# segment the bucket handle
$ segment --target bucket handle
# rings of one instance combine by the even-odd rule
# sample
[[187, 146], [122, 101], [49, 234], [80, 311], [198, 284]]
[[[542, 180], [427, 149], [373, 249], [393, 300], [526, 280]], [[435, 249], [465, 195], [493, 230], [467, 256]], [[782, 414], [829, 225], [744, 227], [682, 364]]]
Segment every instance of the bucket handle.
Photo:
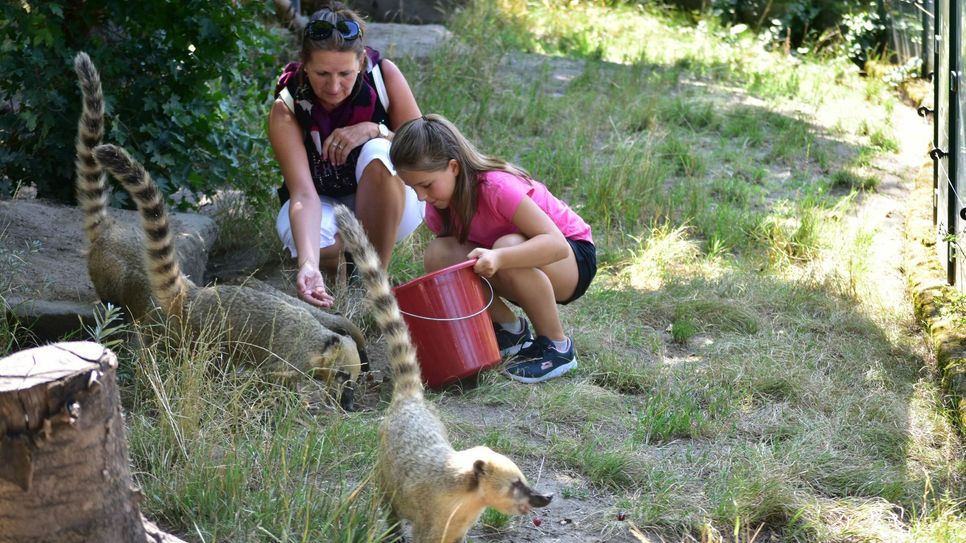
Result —
[[486, 311], [492, 304], [495, 298], [495, 292], [490, 282], [485, 277], [479, 276], [487, 285], [490, 292], [490, 299], [482, 309], [472, 314], [466, 316], [446, 318], [438, 318], [419, 315], [407, 312], [401, 309], [398, 310], [404, 315], [424, 320], [445, 322], [469, 319], [477, 316]]

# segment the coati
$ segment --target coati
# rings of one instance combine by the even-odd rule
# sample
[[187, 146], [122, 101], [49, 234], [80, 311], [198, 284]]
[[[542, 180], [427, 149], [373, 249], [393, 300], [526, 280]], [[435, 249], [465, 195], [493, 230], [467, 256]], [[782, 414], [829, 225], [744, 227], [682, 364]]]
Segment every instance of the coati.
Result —
[[379, 259], [355, 216], [344, 206], [338, 205], [335, 210], [338, 229], [347, 250], [352, 254], [372, 307], [375, 320], [387, 339], [389, 364], [393, 381], [392, 397], [381, 425], [375, 479], [390, 509], [390, 521], [411, 520], [414, 543], [453, 543], [463, 541], [466, 533], [487, 506], [506, 514], [526, 514], [530, 507], [543, 507], [550, 503], [552, 496], [535, 493], [519, 469], [510, 459], [483, 446], [457, 451], [451, 446], [444, 427], [435, 410], [424, 398], [423, 386], [414, 348], [385, 273], [379, 264]]
[[[132, 229], [113, 220], [107, 212], [107, 191], [106, 174], [94, 158], [94, 148], [101, 143], [104, 130], [104, 96], [98, 72], [89, 56], [84, 51], [75, 55], [74, 64], [82, 96], [82, 111], [79, 119], [76, 143], [76, 179], [75, 188], [78, 205], [84, 216], [84, 231], [88, 241], [87, 260], [88, 272], [97, 294], [102, 301], [126, 308], [132, 318], [143, 321], [157, 306], [151, 295], [151, 285], [143, 263], [144, 234], [138, 229]], [[259, 284], [260, 289], [289, 304], [304, 307], [323, 326], [341, 335], [351, 335], [358, 348], [365, 372], [368, 368], [364, 336], [358, 328], [344, 316], [323, 311], [263, 284]]]
[[104, 130], [104, 97], [98, 72], [87, 54], [81, 51], [75, 56], [74, 65], [82, 95], [82, 111], [78, 123], [75, 166], [76, 174], [75, 190], [78, 204], [84, 215], [84, 230], [88, 242], [87, 259], [88, 272], [98, 297], [102, 300], [127, 309], [132, 317], [140, 320], [154, 308], [149, 281], [142, 264], [143, 237], [138, 231], [118, 225], [107, 213], [106, 176], [94, 157], [93, 148], [101, 143]]
[[130, 194], [138, 209], [145, 236], [143, 248], [143, 265], [147, 271], [152, 293], [165, 315], [176, 324], [186, 326], [189, 333], [197, 333], [212, 325], [225, 324], [227, 342], [270, 375], [285, 380], [306, 376], [323, 380], [331, 385], [343, 408], [352, 410], [353, 396], [352, 385], [360, 374], [361, 364], [355, 343], [351, 337], [339, 335], [326, 328], [305, 308], [282, 302], [274, 296], [248, 287], [229, 285], [199, 287], [182, 275], [173, 247], [169, 222], [161, 194], [148, 173], [120, 147], [104, 144], [93, 149], [96, 161], [119, 181]]
[[282, 302], [304, 308], [309, 311], [316, 320], [324, 327], [340, 335], [347, 335], [351, 337], [357, 346], [362, 366], [362, 372], [369, 372], [368, 356], [365, 349], [366, 339], [359, 327], [346, 317], [340, 314], [327, 312], [283, 292], [265, 282], [255, 278], [249, 278], [244, 281], [244, 285], [273, 296]]

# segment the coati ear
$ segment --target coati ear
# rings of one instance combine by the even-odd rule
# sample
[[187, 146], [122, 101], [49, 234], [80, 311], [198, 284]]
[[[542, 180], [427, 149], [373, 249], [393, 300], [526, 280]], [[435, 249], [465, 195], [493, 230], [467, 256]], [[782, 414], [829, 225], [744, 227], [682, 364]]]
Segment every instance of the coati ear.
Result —
[[467, 486], [470, 491], [477, 489], [480, 485], [482, 477], [486, 474], [486, 461], [482, 459], [478, 459], [473, 462], [472, 470], [466, 474], [466, 478]]

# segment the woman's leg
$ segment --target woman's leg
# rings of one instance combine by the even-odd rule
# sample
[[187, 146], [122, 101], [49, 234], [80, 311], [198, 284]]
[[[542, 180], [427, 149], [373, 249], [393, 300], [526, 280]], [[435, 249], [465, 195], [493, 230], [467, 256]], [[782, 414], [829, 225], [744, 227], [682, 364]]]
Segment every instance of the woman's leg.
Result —
[[[336, 226], [334, 218], [333, 199], [326, 197], [320, 197], [320, 203], [321, 209], [319, 263], [319, 269], [328, 287], [336, 286], [343, 244], [336, 234]], [[280, 239], [285, 247], [289, 250], [293, 259], [298, 257], [291, 229], [289, 214], [289, 202], [285, 202], [280, 210], [276, 222], [276, 229]]]
[[341, 282], [339, 273], [341, 262], [343, 244], [340, 238], [336, 238], [336, 243], [327, 247], [320, 249], [319, 267], [328, 289], [335, 287], [341, 287]]
[[398, 227], [403, 214], [405, 202], [405, 186], [400, 178], [392, 174], [380, 160], [373, 160], [365, 168], [360, 178], [356, 198], [355, 212], [380, 258], [383, 269], [387, 270], [396, 240]]

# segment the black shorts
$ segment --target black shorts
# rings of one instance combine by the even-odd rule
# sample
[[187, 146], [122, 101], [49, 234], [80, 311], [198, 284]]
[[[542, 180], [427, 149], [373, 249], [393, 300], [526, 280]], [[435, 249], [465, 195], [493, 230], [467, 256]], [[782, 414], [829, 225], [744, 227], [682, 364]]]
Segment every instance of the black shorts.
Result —
[[566, 300], [557, 302], [558, 304], [565, 305], [579, 298], [585, 293], [596, 274], [597, 268], [596, 248], [594, 244], [585, 240], [575, 240], [567, 239], [574, 253], [578, 270], [578, 279], [576, 287], [573, 294]]

